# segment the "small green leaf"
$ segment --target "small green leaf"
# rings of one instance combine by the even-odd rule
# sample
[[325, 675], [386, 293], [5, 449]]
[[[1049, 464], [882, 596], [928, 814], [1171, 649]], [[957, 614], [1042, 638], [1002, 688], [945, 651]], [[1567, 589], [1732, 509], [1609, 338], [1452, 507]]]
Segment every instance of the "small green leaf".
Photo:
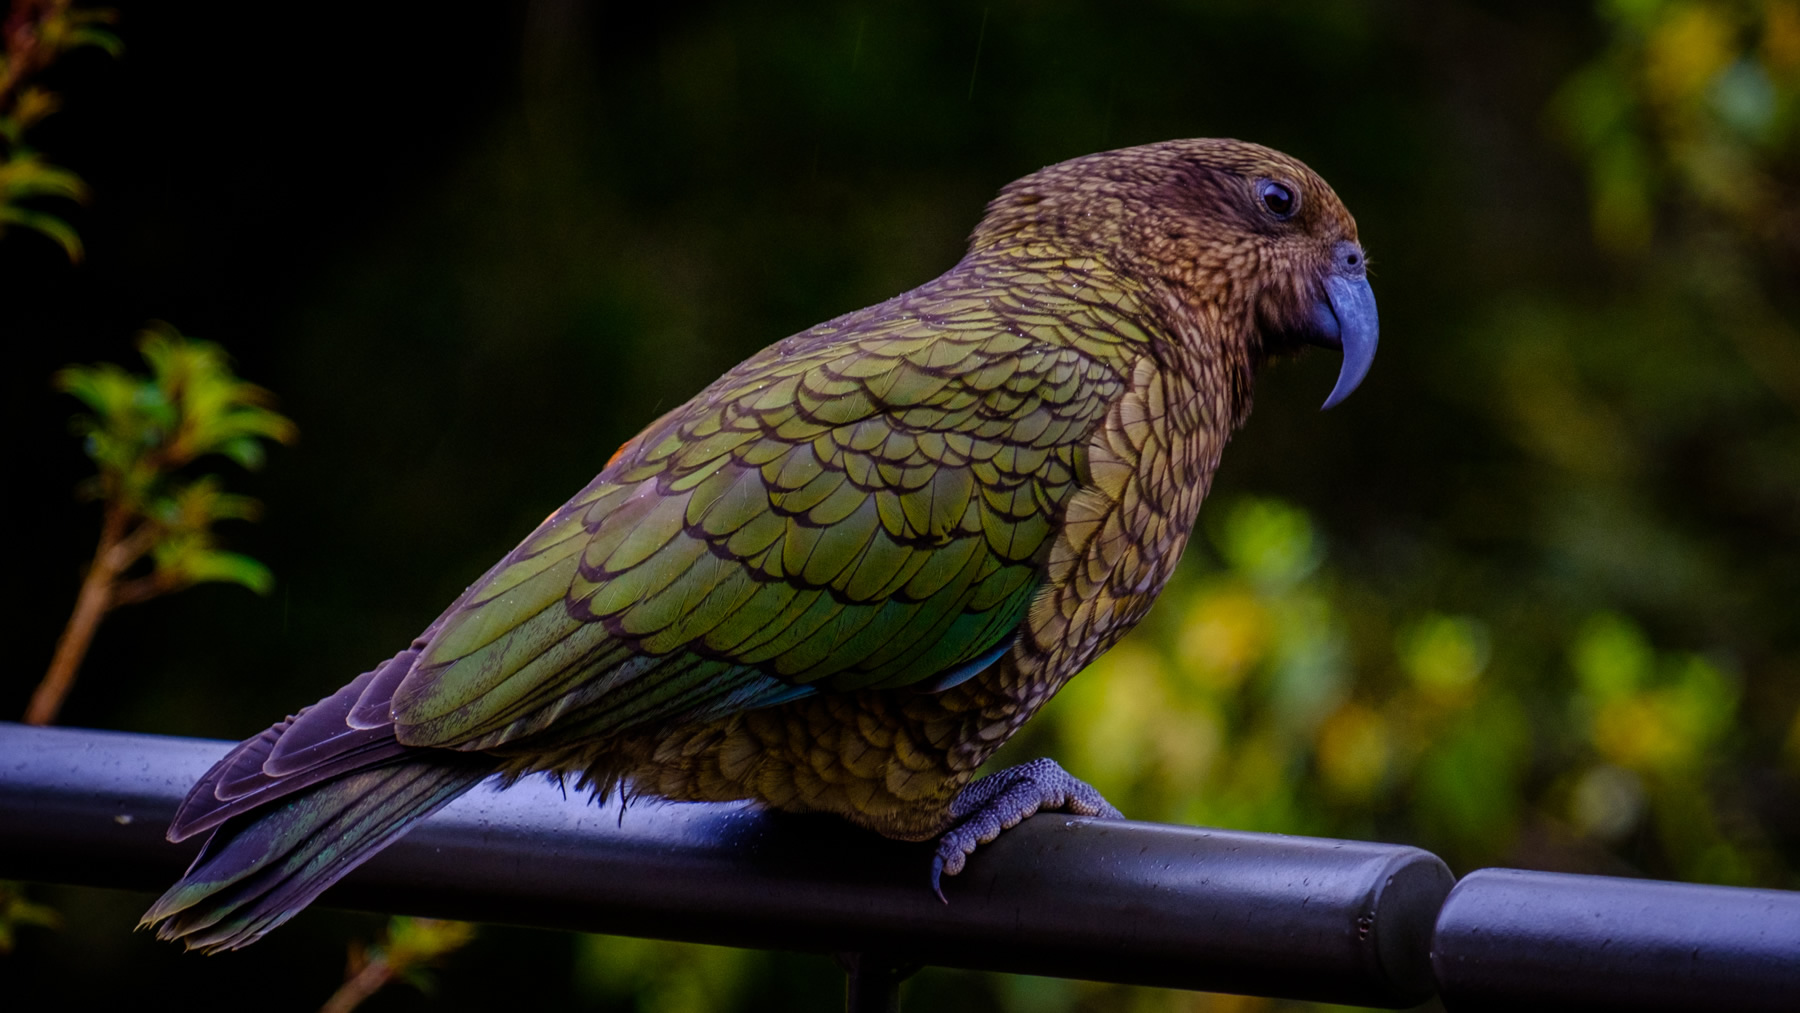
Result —
[[224, 441], [219, 448], [219, 452], [249, 470], [258, 470], [266, 457], [261, 446], [253, 437], [246, 435]]
[[8, 140], [16, 146], [21, 145], [23, 132], [55, 111], [61, 105], [56, 96], [41, 88], [27, 87], [17, 95], [12, 113], [5, 130]]
[[[141, 381], [114, 364], [104, 363], [93, 366], [69, 366], [55, 374], [53, 382], [57, 388], [80, 399], [92, 410], [104, 416], [118, 415], [132, 404]], [[89, 428], [98, 423], [93, 419], [84, 417]]]
[[[69, 32], [65, 48], [72, 49], [88, 46], [99, 48], [116, 58], [123, 54], [123, 43], [114, 33], [101, 29], [89, 27], [78, 27]], [[111, 12], [79, 12], [83, 13], [105, 13], [110, 15]]]
[[65, 222], [49, 214], [16, 207], [0, 207], [0, 235], [8, 223], [37, 232], [49, 238], [62, 247], [71, 262], [80, 262], [84, 255], [84, 247], [74, 229]]
[[182, 573], [188, 583], [211, 582], [222, 582], [238, 584], [265, 596], [272, 590], [274, 581], [272, 573], [265, 565], [246, 555], [207, 548], [187, 554], [182, 561]]

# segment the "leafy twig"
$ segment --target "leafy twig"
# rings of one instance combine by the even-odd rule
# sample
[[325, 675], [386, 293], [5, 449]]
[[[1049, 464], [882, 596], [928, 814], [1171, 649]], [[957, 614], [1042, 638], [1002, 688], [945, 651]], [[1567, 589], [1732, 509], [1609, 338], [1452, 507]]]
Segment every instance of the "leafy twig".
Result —
[[395, 917], [390, 920], [381, 942], [365, 951], [359, 946], [352, 946], [349, 972], [345, 981], [321, 1008], [320, 1013], [349, 1013], [382, 988], [395, 981], [404, 981], [427, 992], [433, 985], [428, 969], [441, 958], [463, 947], [473, 939], [476, 927], [468, 923], [421, 918]]
[[[273, 582], [268, 569], [252, 558], [218, 549], [212, 525], [223, 520], [256, 518], [259, 504], [247, 497], [226, 492], [215, 475], [184, 482], [175, 476], [184, 466], [203, 456], [219, 453], [252, 470], [263, 462], [263, 440], [291, 443], [297, 432], [292, 422], [269, 408], [271, 394], [234, 376], [224, 352], [218, 346], [184, 337], [167, 325], [154, 325], [140, 336], [139, 348], [152, 369], [149, 377], [134, 375], [112, 364], [66, 368], [55, 376], [58, 387], [82, 400], [94, 414], [75, 417], [75, 427], [99, 469], [80, 491], [104, 503], [100, 538], [71, 615], [46, 675], [35, 692], [24, 720], [44, 725], [54, 721], [102, 618], [108, 611], [207, 581], [236, 583], [265, 594]], [[131, 573], [138, 563], [148, 560], [148, 572]]]

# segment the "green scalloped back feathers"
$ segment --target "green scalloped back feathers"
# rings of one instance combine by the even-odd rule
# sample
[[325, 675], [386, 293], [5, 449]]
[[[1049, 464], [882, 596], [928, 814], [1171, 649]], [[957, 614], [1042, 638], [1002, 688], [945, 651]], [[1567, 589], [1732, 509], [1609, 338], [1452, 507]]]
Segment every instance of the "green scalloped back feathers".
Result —
[[590, 485], [548, 520], [453, 607], [394, 701], [399, 738], [407, 744], [489, 749], [554, 726], [564, 742], [676, 718], [704, 720], [816, 691], [921, 685], [1004, 645], [1037, 593], [1054, 522], [1085, 471], [1085, 437], [1122, 391], [1129, 365], [1148, 343], [1131, 285], [1093, 261], [1033, 261], [1016, 257], [966, 260], [957, 271], [885, 303], [828, 322], [764, 349], [634, 439]]

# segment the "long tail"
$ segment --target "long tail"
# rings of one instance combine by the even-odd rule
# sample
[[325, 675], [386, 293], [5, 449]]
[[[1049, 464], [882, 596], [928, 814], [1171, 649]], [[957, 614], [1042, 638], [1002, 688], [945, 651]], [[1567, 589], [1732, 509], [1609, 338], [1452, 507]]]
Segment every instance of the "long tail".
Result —
[[155, 925], [158, 937], [207, 952], [236, 949], [253, 942], [300, 911], [320, 893], [420, 821], [497, 770], [494, 757], [449, 751], [408, 749], [397, 742], [385, 717], [393, 690], [418, 654], [407, 650], [326, 699], [237, 746], [195, 785], [168, 832], [173, 841], [211, 829], [212, 835], [189, 871], [148, 910], [139, 927]]
[[185, 876], [159, 899], [144, 916], [141, 925], [156, 925], [158, 936], [208, 953], [244, 947], [296, 914], [332, 884], [402, 834], [413, 823], [439, 809], [493, 772], [493, 765], [447, 764], [435, 757], [430, 760], [399, 761], [344, 776], [312, 787], [285, 804], [250, 817], [240, 817], [218, 830]]

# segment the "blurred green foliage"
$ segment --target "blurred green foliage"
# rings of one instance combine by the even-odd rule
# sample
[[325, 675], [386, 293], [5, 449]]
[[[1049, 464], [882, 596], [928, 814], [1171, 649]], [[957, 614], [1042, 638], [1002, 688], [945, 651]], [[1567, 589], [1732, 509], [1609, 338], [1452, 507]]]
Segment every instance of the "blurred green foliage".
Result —
[[30, 901], [23, 892], [23, 884], [7, 881], [0, 881], [0, 957], [10, 954], [14, 948], [18, 928], [25, 926], [53, 928], [60, 924], [61, 919], [57, 912], [48, 906]]
[[1552, 106], [1556, 119], [1588, 163], [1595, 237], [1616, 251], [1633, 252], [1649, 246], [1662, 205], [1675, 200], [1728, 217], [1750, 234], [1792, 243], [1792, 216], [1771, 215], [1771, 202], [1783, 202], [1781, 170], [1791, 170], [1800, 131], [1800, 12], [1787, 0], [1608, 0], [1598, 5], [1610, 33], [1605, 52], [1567, 81]]
[[24, 203], [39, 198], [87, 199], [87, 186], [77, 174], [52, 164], [26, 144], [24, 133], [59, 108], [56, 94], [29, 82], [67, 52], [91, 46], [117, 57], [122, 47], [116, 35], [101, 26], [115, 21], [116, 13], [110, 9], [76, 10], [71, 0], [16, 0], [4, 22], [4, 53], [0, 55], [0, 237], [9, 225], [37, 231], [59, 244], [72, 262], [82, 260], [83, 246], [75, 229], [62, 219]]
[[764, 957], [754, 951], [620, 937], [582, 936], [577, 943], [577, 991], [590, 1002], [629, 1000], [644, 1013], [707, 1013], [714, 1010], [744, 1008], [754, 997], [749, 984]]
[[[1069, 686], [1000, 761], [1049, 752], [1137, 817], [1417, 843], [1462, 873], [1486, 864], [1800, 888], [1800, 253], [1800, 4], [1789, 0], [1191, 2], [696, 3], [661, 12], [540, 1], [462, 33], [410, 15], [357, 32], [284, 22], [255, 49], [204, 35], [258, 13], [135, 12], [131, 38], [159, 16], [164, 47], [198, 42], [143, 80], [140, 121], [228, 80], [244, 95], [235, 116], [190, 109], [109, 150], [120, 177], [149, 179], [108, 245], [94, 232], [88, 271], [131, 272], [120, 290], [177, 291], [220, 332], [269, 335], [237, 350], [308, 419], [309, 444], [258, 491], [282, 517], [247, 536], [285, 578], [274, 601], [183, 594], [141, 625], [111, 694], [76, 701], [90, 724], [240, 737], [390, 653], [643, 425], [763, 343], [915, 285], [948, 266], [993, 188], [1039, 165], [1094, 150], [1179, 136], [1237, 135], [1286, 149], [1321, 170], [1360, 219], [1384, 320], [1382, 359], [1357, 397], [1322, 417], [1312, 411], [1336, 364], [1311, 354], [1260, 379], [1257, 413], [1229, 451], [1182, 572], [1142, 628]], [[619, 1010], [833, 1008], [843, 985], [829, 959], [492, 928], [441, 967], [432, 1009], [493, 1009], [529, 983], [541, 1003]], [[313, 1002], [336, 982], [344, 937], [381, 923], [315, 910], [241, 955], [197, 962], [126, 931], [142, 900], [66, 890], [64, 931], [21, 935], [19, 967], [104, 1001], [99, 965], [133, 989], [263, 997], [275, 976]], [[912, 1008], [1035, 1011], [1301, 1009], [1306, 1005], [927, 968], [906, 986]], [[188, 183], [191, 167], [138, 157], [152, 147], [231, 158], [227, 182]], [[416, 993], [390, 989], [368, 1008], [428, 1008]], [[346, 55], [343, 74], [313, 73], [324, 48]]]
[[389, 983], [402, 982], [428, 995], [435, 992], [437, 983], [431, 969], [475, 938], [476, 927], [468, 923], [435, 919], [398, 916], [390, 919], [380, 939], [368, 947], [352, 945], [347, 977], [344, 983], [320, 1008], [320, 1013], [349, 1013]]
[[292, 421], [272, 410], [270, 392], [235, 377], [225, 352], [218, 345], [185, 337], [166, 324], [155, 324], [141, 333], [137, 347], [150, 368], [149, 375], [136, 375], [112, 363], [69, 367], [56, 374], [55, 385], [83, 402], [92, 413], [75, 416], [72, 425], [98, 470], [79, 492], [126, 516], [123, 539], [141, 544], [153, 565], [143, 584], [123, 584], [115, 600], [124, 603], [210, 581], [235, 583], [265, 595], [273, 584], [268, 568], [250, 557], [220, 549], [214, 527], [220, 521], [255, 519], [260, 506], [250, 497], [225, 492], [218, 476], [185, 477], [181, 470], [199, 458], [218, 454], [254, 471], [266, 459], [262, 441], [291, 443], [298, 433]]

